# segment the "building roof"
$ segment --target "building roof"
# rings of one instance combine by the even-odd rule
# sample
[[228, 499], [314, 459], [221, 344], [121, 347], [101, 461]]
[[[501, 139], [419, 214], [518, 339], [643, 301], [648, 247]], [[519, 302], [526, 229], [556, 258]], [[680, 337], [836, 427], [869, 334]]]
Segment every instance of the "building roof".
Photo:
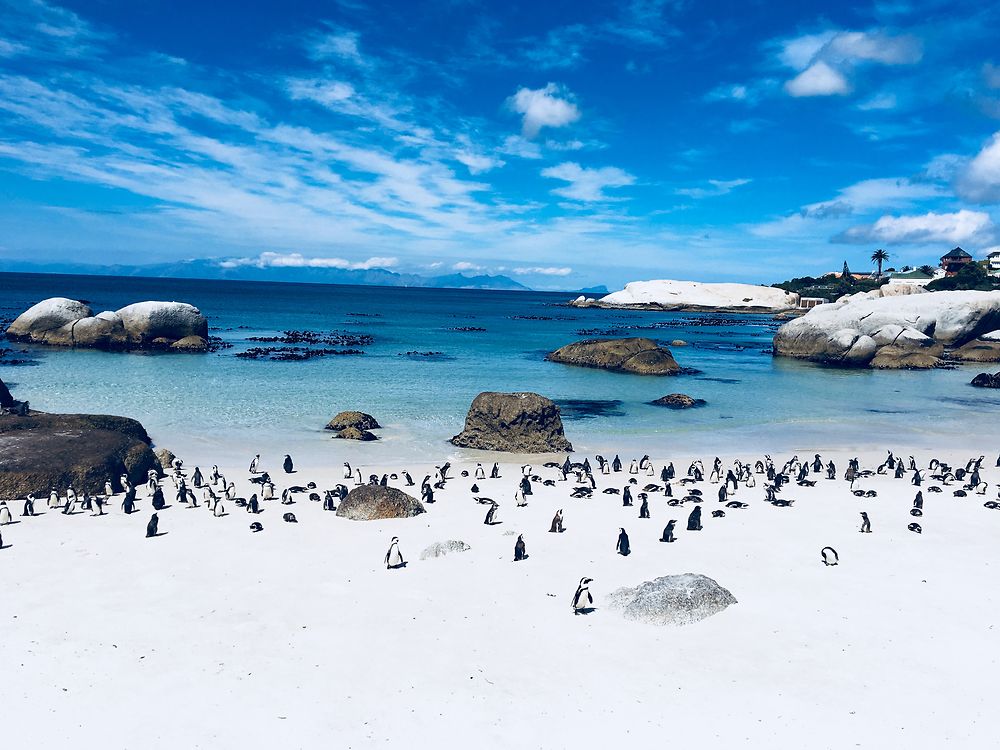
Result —
[[1000, 249], [993, 251], [989, 253], [987, 257], [992, 258], [998, 256], [1000, 256]]
[[946, 255], [942, 256], [941, 260], [950, 259], [970, 259], [973, 257], [961, 248], [960, 247], [956, 247], [948, 253]]
[[921, 280], [930, 279], [934, 278], [933, 274], [928, 274], [918, 269], [915, 269], [910, 271], [894, 273], [891, 276], [892, 279], [898, 279]]

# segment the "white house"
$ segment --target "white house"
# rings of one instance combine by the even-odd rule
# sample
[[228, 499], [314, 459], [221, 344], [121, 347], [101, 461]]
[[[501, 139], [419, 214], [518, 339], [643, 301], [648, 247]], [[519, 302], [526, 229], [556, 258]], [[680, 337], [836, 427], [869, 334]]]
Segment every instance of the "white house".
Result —
[[988, 262], [989, 274], [993, 276], [1000, 276], [1000, 249], [995, 249], [987, 255]]

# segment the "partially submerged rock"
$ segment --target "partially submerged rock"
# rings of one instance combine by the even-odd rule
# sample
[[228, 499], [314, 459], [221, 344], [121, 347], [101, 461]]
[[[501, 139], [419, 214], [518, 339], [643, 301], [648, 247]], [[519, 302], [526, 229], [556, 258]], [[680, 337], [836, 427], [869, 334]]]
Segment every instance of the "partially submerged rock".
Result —
[[1000, 362], [1000, 339], [987, 335], [969, 342], [951, 352], [950, 357], [956, 360], [966, 362], [980, 362], [987, 363]]
[[208, 321], [198, 309], [186, 303], [149, 301], [133, 304], [116, 311], [107, 311], [94, 315], [90, 307], [84, 303], [64, 298], [50, 298], [38, 303], [20, 315], [7, 329], [6, 334], [10, 340], [61, 346], [115, 350], [138, 349], [172, 349], [176, 351], [207, 351]]
[[423, 550], [420, 555], [420, 559], [424, 560], [444, 557], [450, 554], [468, 551], [472, 547], [461, 540], [449, 540], [441, 542], [436, 542], [430, 545]]
[[711, 578], [701, 574], [686, 573], [679, 575], [669, 575], [645, 582], [635, 587], [620, 588], [610, 594], [607, 600], [608, 608], [621, 612], [625, 619], [657, 625], [685, 625], [694, 623], [721, 612], [738, 601], [733, 595]]
[[353, 489], [337, 507], [336, 516], [362, 521], [414, 517], [425, 512], [425, 509], [419, 500], [396, 488], [378, 485], [363, 485]]
[[72, 485], [77, 492], [103, 493], [105, 481], [110, 481], [116, 491], [120, 489], [119, 477], [125, 473], [134, 485], [145, 481], [148, 472], [159, 468], [159, 463], [150, 446], [150, 439], [142, 425], [135, 420], [117, 416], [70, 414], [51, 414], [32, 412], [25, 416], [0, 415], [0, 497], [13, 498], [31, 493], [46, 494], [54, 487], [61, 492]]
[[981, 373], [975, 376], [971, 382], [972, 386], [986, 388], [1000, 388], [1000, 372], [994, 374], [988, 373]]
[[572, 451], [572, 444], [565, 438], [559, 407], [549, 399], [534, 393], [511, 393], [483, 392], [475, 398], [468, 412], [463, 431], [451, 439], [451, 443], [460, 447], [484, 450], [518, 453], [548, 453]]
[[356, 427], [348, 427], [339, 431], [336, 437], [342, 439], [347, 439], [361, 441], [374, 441], [378, 439], [376, 435], [366, 430], [363, 430]]
[[702, 399], [697, 399], [681, 393], [673, 393], [657, 399], [651, 402], [654, 405], [662, 406], [674, 409], [683, 409], [696, 407], [705, 405], [706, 401]]
[[782, 325], [774, 337], [774, 354], [842, 366], [859, 367], [924, 369], [937, 366], [948, 349], [960, 350], [964, 345], [1000, 327], [1000, 292], [952, 291], [893, 296], [854, 295], [832, 304], [820, 305], [801, 317]]
[[347, 428], [356, 428], [359, 430], [366, 430], [379, 429], [381, 426], [375, 418], [369, 414], [358, 411], [342, 411], [330, 420], [325, 429], [337, 431], [341, 431]]
[[620, 338], [618, 339], [592, 339], [569, 344], [549, 354], [546, 358], [550, 361], [565, 364], [643, 375], [678, 375], [682, 370], [668, 349], [647, 338]]

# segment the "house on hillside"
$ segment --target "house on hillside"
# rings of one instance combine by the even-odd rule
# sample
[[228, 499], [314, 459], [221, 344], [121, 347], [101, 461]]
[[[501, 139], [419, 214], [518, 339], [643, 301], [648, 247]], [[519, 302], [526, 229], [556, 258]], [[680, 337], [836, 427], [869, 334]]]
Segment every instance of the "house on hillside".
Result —
[[945, 272], [947, 276], [953, 276], [966, 265], [973, 262], [973, 257], [961, 248], [957, 247], [941, 257], [940, 266]]
[[937, 277], [932, 273], [926, 273], [917, 268], [910, 271], [893, 273], [889, 281], [889, 285], [899, 285], [906, 284], [920, 286], [924, 286]]
[[988, 262], [988, 271], [991, 276], [1000, 276], [1000, 250], [994, 250], [988, 254], [987, 258]]

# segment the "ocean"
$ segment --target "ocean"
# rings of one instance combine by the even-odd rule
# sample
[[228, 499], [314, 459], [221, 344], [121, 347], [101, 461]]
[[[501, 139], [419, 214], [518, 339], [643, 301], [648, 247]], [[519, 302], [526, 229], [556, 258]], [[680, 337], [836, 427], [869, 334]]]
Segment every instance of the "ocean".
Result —
[[[0, 318], [12, 318], [45, 297], [64, 296], [88, 301], [95, 312], [145, 300], [175, 300], [195, 304], [210, 319], [211, 333], [232, 346], [209, 354], [115, 353], [6, 344], [11, 351], [0, 359], [0, 376], [20, 398], [43, 411], [109, 413], [139, 418], [159, 447], [190, 446], [224, 460], [258, 451], [328, 453], [331, 461], [428, 460], [475, 454], [452, 447], [446, 440], [460, 431], [470, 402], [481, 391], [536, 391], [560, 403], [567, 435], [580, 452], [675, 454], [725, 453], [866, 448], [894, 445], [987, 448], [995, 435], [1000, 395], [968, 385], [982, 365], [924, 372], [841, 370], [771, 356], [769, 345], [777, 324], [770, 316], [582, 309], [567, 307], [571, 294], [0, 273]], [[698, 372], [672, 377], [645, 377], [546, 363], [544, 354], [569, 342], [598, 335], [646, 336], [668, 343], [679, 338], [688, 344], [671, 348], [680, 365]], [[235, 356], [253, 347], [273, 345], [247, 339], [274, 336], [288, 329], [370, 336], [361, 354], [292, 361], [252, 360]], [[349, 408], [372, 413], [383, 425], [378, 443], [362, 444], [334, 439], [323, 427], [335, 413]], [[678, 411], [650, 405], [649, 401], [676, 391], [707, 401], [704, 407]], [[31, 359], [31, 365], [3, 364], [12, 357]]]

